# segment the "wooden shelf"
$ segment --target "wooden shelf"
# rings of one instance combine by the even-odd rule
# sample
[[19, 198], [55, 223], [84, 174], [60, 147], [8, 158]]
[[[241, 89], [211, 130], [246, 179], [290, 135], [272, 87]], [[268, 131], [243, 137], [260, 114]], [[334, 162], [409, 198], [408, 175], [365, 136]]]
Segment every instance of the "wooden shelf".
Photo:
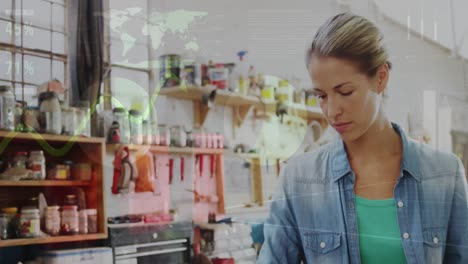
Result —
[[91, 138], [76, 136], [70, 136], [58, 135], [48, 134], [32, 133], [28, 133], [9, 131], [0, 131], [0, 138], [6, 139], [25, 140], [31, 140], [53, 142], [61, 142], [66, 143], [70, 142], [91, 143], [105, 143], [104, 138]]
[[46, 237], [26, 239], [20, 239], [0, 240], [0, 247], [21, 246], [31, 245], [36, 244], [61, 243], [66, 242], [75, 242], [91, 240], [107, 239], [107, 233], [100, 233], [98, 234], [92, 234], [82, 235], [68, 236]]
[[[228, 106], [234, 108], [233, 115], [234, 126], [240, 126], [244, 120], [251, 107], [255, 108], [256, 110], [268, 113], [276, 113], [277, 104], [273, 101], [264, 101], [259, 97], [251, 95], [241, 95], [225, 90], [216, 90], [216, 95], [214, 103], [218, 105]], [[161, 88], [158, 94], [174, 98], [194, 101], [194, 112], [195, 116], [194, 121], [195, 122], [194, 126], [199, 127], [203, 125], [209, 110], [208, 107], [201, 103], [203, 94], [207, 94], [214, 88], [190, 86], [185, 88], [181, 87], [177, 87]], [[309, 122], [313, 120], [318, 120], [322, 125], [326, 126], [326, 121], [319, 107], [311, 107], [295, 103], [288, 105], [288, 113], [303, 118]]]
[[14, 181], [0, 180], [0, 187], [52, 187], [73, 186], [88, 186], [92, 183], [89, 181], [69, 181], [51, 180], [35, 181], [31, 180], [31, 181], [26, 180], [20, 181]]
[[[260, 97], [249, 95], [242, 95], [231, 92], [227, 90], [221, 90], [217, 89], [214, 103], [218, 105], [233, 107], [233, 125], [239, 127], [245, 119], [245, 118], [252, 106], [261, 110], [270, 111], [276, 108], [276, 104], [273, 102], [264, 102]], [[207, 94], [215, 89], [212, 87], [196, 87], [192, 86], [187, 88], [178, 87], [161, 88], [158, 94], [179, 99], [194, 101], [194, 127], [202, 127], [207, 115], [210, 109], [205, 105], [201, 103], [203, 94]]]
[[[126, 146], [128, 146], [131, 151], [144, 152], [151, 151], [149, 152], [155, 153], [181, 155], [194, 155], [199, 154], [216, 155], [220, 155], [224, 154], [224, 149], [213, 149], [199, 148], [195, 148], [183, 147], [185, 148], [177, 147], [158, 146], [142, 145], [138, 145], [130, 144]], [[120, 145], [118, 144], [106, 144], [106, 151], [112, 153], [116, 151]]]

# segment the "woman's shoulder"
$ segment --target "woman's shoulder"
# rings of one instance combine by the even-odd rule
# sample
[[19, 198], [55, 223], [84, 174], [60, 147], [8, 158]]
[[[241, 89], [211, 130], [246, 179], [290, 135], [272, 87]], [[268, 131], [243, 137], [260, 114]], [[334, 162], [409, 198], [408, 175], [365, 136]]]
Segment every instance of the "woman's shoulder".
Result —
[[454, 154], [448, 151], [440, 150], [426, 144], [418, 142], [414, 140], [409, 140], [408, 143], [408, 157], [404, 157], [407, 163], [413, 164], [413, 168], [417, 166], [422, 178], [444, 176], [451, 175], [455, 175], [459, 170], [460, 163], [458, 157]]
[[329, 181], [328, 176], [329, 174], [327, 170], [329, 162], [329, 157], [333, 147], [332, 142], [327, 144], [319, 147], [311, 151], [295, 155], [286, 161], [286, 168], [289, 180], [293, 182], [306, 183], [321, 183], [325, 184]]

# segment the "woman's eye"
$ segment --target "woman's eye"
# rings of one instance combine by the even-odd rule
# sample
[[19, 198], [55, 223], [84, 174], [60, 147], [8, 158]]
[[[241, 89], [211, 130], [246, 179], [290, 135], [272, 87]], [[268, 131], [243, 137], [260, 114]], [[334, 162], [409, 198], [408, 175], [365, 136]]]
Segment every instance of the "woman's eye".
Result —
[[316, 94], [318, 95], [316, 95], [319, 100], [322, 100], [326, 98], [326, 95]]
[[341, 93], [341, 95], [346, 96], [348, 96], [352, 94], [353, 92], [352, 90], [351, 92], [343, 93]]

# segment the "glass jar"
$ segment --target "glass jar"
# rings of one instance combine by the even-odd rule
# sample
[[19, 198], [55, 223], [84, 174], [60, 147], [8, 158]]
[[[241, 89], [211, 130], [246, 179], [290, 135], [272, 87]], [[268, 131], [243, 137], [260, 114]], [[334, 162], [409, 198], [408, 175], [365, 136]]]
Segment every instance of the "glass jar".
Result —
[[88, 209], [86, 210], [85, 210], [87, 215], [88, 233], [97, 233], [98, 230], [96, 229], [98, 228], [97, 223], [97, 210], [95, 209]]
[[44, 180], [46, 177], [46, 167], [45, 169], [46, 163], [45, 158], [43, 154], [43, 151], [31, 151], [29, 160], [30, 168], [32, 171], [32, 175], [33, 179], [38, 180]]
[[60, 235], [60, 226], [61, 222], [59, 210], [59, 206], [48, 206], [45, 212], [45, 229], [46, 233], [52, 236], [56, 236]]
[[9, 238], [8, 234], [9, 226], [9, 225], [11, 218], [8, 214], [0, 214], [0, 240], [5, 240]]
[[76, 115], [75, 108], [62, 107], [62, 134], [67, 135], [75, 135], [75, 124], [77, 123], [76, 119]]
[[160, 137], [157, 123], [156, 121], [152, 121], [151, 124], [152, 143], [154, 145], [160, 145]]
[[7, 216], [9, 220], [8, 227], [8, 237], [9, 239], [14, 238], [19, 238], [20, 236], [20, 232], [19, 234], [20, 228], [20, 221], [18, 213], [18, 209], [15, 207], [11, 207], [7, 208], [2, 208], [1, 212]]
[[88, 232], [88, 217], [87, 212], [86, 210], [82, 210], [80, 211], [79, 212], [79, 233], [82, 234], [87, 234]]
[[76, 116], [76, 120], [75, 135], [85, 136], [86, 137], [90, 137], [91, 135], [91, 116], [90, 111], [89, 102], [85, 101], [79, 101], [81, 102], [77, 102], [74, 108]]
[[13, 162], [12, 167], [17, 168], [27, 168], [28, 162], [28, 154], [27, 152], [19, 151], [20, 152], [16, 152], [14, 157], [13, 158]]
[[39, 109], [36, 107], [26, 107], [23, 113], [24, 129], [28, 132], [32, 132], [39, 131], [40, 129], [38, 117], [39, 117]]
[[158, 126], [159, 136], [160, 141], [160, 145], [165, 146], [169, 146], [171, 142], [171, 137], [169, 129], [166, 125], [161, 124], [161, 125]]
[[142, 116], [140, 112], [140, 111], [133, 109], [129, 111], [129, 115], [130, 131], [131, 136], [130, 140], [132, 144], [136, 144], [139, 145], [143, 144], [143, 133], [142, 122], [143, 124]]
[[15, 131], [21, 132], [24, 131], [24, 125], [23, 118], [24, 108], [26, 104], [26, 102], [22, 101], [16, 101], [15, 104], [14, 120], [15, 126]]
[[186, 137], [187, 147], [193, 147], [194, 141], [193, 135], [192, 131], [186, 131]]
[[152, 144], [152, 135], [150, 123], [146, 120], [144, 120], [142, 124], [143, 134], [143, 144], [150, 145]]
[[10, 86], [2, 85], [0, 87], [0, 129], [3, 130], [13, 131], [15, 128], [15, 98]]
[[64, 203], [65, 206], [77, 206], [77, 199], [76, 195], [70, 194], [71, 195], [66, 195]]
[[129, 122], [128, 115], [127, 111], [123, 108], [114, 108], [113, 111], [113, 122], [117, 122], [119, 126], [120, 134], [120, 143], [127, 144], [131, 143], [130, 142], [130, 137]]
[[170, 127], [171, 137], [171, 145], [179, 147], [185, 147], [187, 142], [185, 131], [182, 126], [178, 125], [177, 125]]
[[28, 207], [21, 209], [20, 227], [21, 225], [20, 236], [23, 238], [31, 238], [38, 237], [40, 234], [40, 219], [39, 210], [36, 208]]
[[65, 169], [65, 180], [70, 180], [71, 178], [71, 169], [73, 165], [73, 162], [68, 160], [67, 160], [63, 162], [63, 165]]
[[40, 106], [39, 106], [41, 118], [40, 117], [41, 123], [41, 127], [44, 132], [54, 134], [62, 134], [62, 125], [61, 108], [58, 96], [58, 94], [54, 92], [44, 92], [39, 94], [39, 98]]
[[79, 233], [79, 217], [77, 209], [77, 206], [69, 205], [68, 206], [64, 206], [62, 207], [61, 220], [61, 234], [66, 235], [75, 235]]

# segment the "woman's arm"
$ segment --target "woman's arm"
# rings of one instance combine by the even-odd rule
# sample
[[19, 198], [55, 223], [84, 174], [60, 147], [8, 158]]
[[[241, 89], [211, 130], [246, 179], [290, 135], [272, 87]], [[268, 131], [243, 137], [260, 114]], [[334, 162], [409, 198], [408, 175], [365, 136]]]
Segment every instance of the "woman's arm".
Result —
[[295, 264], [301, 261], [303, 256], [302, 243], [299, 235], [299, 231], [292, 211], [289, 197], [295, 193], [288, 192], [288, 166], [285, 166], [281, 173], [279, 182], [270, 209], [270, 215], [264, 226], [264, 233], [265, 239], [257, 263], [282, 263], [291, 263]]
[[468, 186], [464, 168], [460, 160], [457, 157], [457, 169], [454, 194], [452, 204], [451, 212], [448, 229], [445, 254], [444, 259], [444, 263], [468, 263]]

